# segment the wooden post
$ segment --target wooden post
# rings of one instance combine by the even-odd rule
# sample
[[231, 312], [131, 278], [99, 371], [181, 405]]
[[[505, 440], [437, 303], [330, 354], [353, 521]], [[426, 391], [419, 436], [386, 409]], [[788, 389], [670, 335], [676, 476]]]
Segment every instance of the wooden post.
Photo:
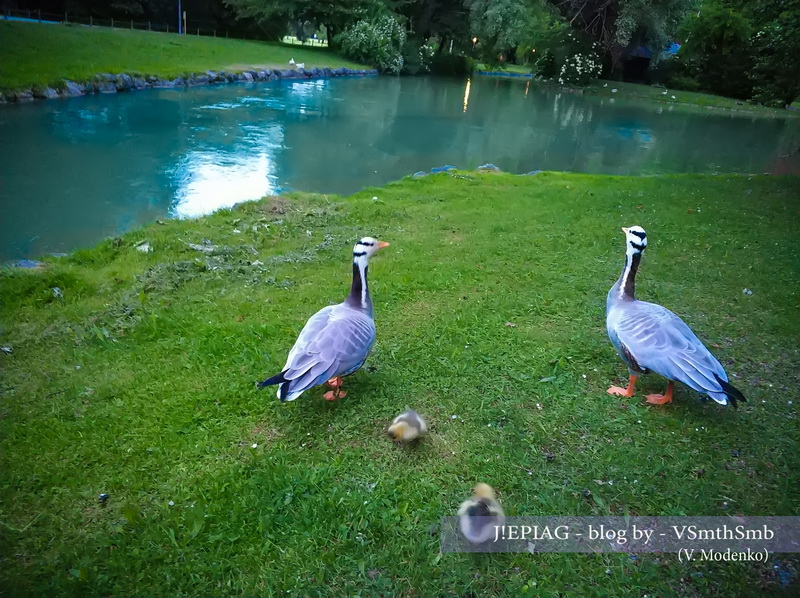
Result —
[[93, 26], [93, 18], [91, 14], [90, 17], [90, 26]]
[[213, 36], [215, 39], [216, 35], [216, 29], [214, 29], [213, 32]]
[[148, 31], [149, 31], [153, 30], [151, 28], [151, 23], [152, 22], [148, 21]]
[[131, 20], [130, 25], [131, 30], [133, 30], [133, 20]]
[[226, 30], [226, 36], [225, 36], [227, 40], [228, 36], [228, 30]]
[[200, 35], [199, 28], [198, 26], [197, 31], [197, 36], [198, 36]]
[[115, 19], [111, 18], [111, 28], [114, 28], [114, 20]]

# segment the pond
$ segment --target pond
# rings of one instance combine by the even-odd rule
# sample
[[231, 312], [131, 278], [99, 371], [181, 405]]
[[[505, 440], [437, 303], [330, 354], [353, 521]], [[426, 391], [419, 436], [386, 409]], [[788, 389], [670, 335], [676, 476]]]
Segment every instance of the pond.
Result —
[[466, 169], [490, 162], [513, 174], [542, 169], [619, 174], [711, 172], [782, 173], [787, 169], [785, 156], [799, 147], [800, 119], [773, 118], [616, 101], [539, 87], [526, 80], [476, 76], [468, 80], [378, 77], [239, 84], [178, 90], [149, 90], [0, 107], [0, 259], [9, 260], [68, 251], [164, 217], [194, 217], [239, 202], [290, 189], [346, 194], [448, 163]]

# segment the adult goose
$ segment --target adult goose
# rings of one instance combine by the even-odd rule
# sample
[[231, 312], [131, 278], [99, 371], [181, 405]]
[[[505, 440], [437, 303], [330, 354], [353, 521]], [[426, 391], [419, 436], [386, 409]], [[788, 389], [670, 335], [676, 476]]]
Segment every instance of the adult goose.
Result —
[[309, 388], [325, 383], [334, 389], [324, 394], [324, 399], [333, 400], [346, 396], [346, 391], [341, 390], [342, 378], [354, 373], [364, 364], [376, 337], [376, 331], [373, 319], [373, 306], [367, 282], [368, 259], [390, 243], [365, 236], [355, 244], [353, 252], [353, 277], [350, 292], [344, 302], [323, 308], [310, 318], [300, 333], [281, 372], [258, 384], [259, 388], [278, 384], [277, 395], [282, 402], [293, 401]]
[[629, 369], [629, 381], [627, 389], [611, 385], [607, 393], [628, 397], [633, 396], [637, 377], [652, 371], [669, 380], [667, 388], [663, 395], [653, 394], [647, 396], [647, 403], [662, 404], [671, 403], [675, 381], [679, 381], [723, 405], [731, 404], [735, 409], [738, 401], [746, 401], [741, 392], [728, 383], [728, 377], [723, 367], [691, 330], [676, 314], [659, 305], [638, 300], [634, 298], [635, 279], [643, 252], [647, 246], [647, 237], [644, 229], [638, 226], [622, 229], [626, 236], [626, 258], [622, 273], [607, 295], [607, 329], [610, 340]]

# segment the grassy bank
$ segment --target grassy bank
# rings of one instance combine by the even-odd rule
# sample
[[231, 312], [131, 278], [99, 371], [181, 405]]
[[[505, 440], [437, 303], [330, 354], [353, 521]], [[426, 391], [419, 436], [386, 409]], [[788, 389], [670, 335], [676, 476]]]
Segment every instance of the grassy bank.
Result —
[[614, 81], [597, 80], [591, 85], [586, 87], [584, 91], [587, 95], [595, 95], [601, 97], [624, 99], [644, 100], [669, 105], [687, 105], [703, 107], [709, 109], [717, 109], [732, 110], [764, 115], [782, 115], [796, 117], [798, 112], [781, 109], [767, 107], [731, 98], [705, 93], [685, 91], [647, 85]]
[[[345, 198], [299, 194], [245, 205], [198, 220], [158, 224], [56, 260], [39, 271], [5, 270], [0, 281], [2, 305], [3, 384], [0, 399], [0, 578], [9, 595], [52, 595], [525, 596], [753, 596], [797, 592], [797, 555], [773, 555], [768, 563], [679, 563], [676, 555], [576, 554], [439, 555], [435, 523], [455, 511], [477, 480], [494, 484], [509, 515], [800, 515], [798, 435], [800, 222], [797, 179], [723, 176], [612, 177], [547, 173], [532, 177], [461, 173], [407, 180]], [[638, 294], [680, 313], [717, 355], [748, 400], [738, 411], [702, 402], [683, 386], [667, 407], [645, 405], [643, 394], [664, 391], [662, 379], [643, 378], [634, 399], [611, 397], [604, 390], [627, 376], [604, 331], [605, 296], [623, 264], [622, 226], [644, 225], [650, 242], [640, 273]], [[392, 242], [369, 266], [379, 339], [366, 368], [348, 380], [348, 398], [328, 404], [317, 389], [286, 405], [253, 384], [279, 370], [301, 326], [319, 307], [342, 300], [349, 289], [351, 245], [364, 233]], [[433, 431], [418, 447], [396, 449], [383, 434], [387, 424], [408, 405], [426, 415]], [[189, 247], [206, 239], [209, 253]], [[148, 240], [152, 253], [135, 249]]]
[[173, 77], [210, 70], [238, 71], [261, 68], [289, 68], [288, 63], [291, 58], [309, 68], [326, 67], [368, 68], [343, 59], [325, 49], [294, 46], [282, 44], [119, 29], [95, 28], [78, 25], [51, 25], [0, 21], [0, 90], [12, 90], [57, 84], [64, 79], [84, 81], [100, 73], [123, 73]]

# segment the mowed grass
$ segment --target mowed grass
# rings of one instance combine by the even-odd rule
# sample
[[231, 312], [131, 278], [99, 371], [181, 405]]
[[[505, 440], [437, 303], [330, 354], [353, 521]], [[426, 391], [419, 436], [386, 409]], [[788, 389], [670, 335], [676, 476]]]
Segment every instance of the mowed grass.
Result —
[[289, 68], [289, 60], [293, 58], [307, 68], [328, 67], [369, 68], [343, 59], [326, 49], [294, 46], [285, 44], [153, 32], [72, 25], [59, 25], [0, 21], [0, 89], [13, 90], [38, 86], [56, 85], [66, 79], [85, 81], [101, 73], [121, 73], [173, 77], [210, 70], [234, 72], [257, 68]]
[[[2, 309], [3, 380], [0, 398], [0, 584], [7, 595], [160, 596], [198, 595], [321, 596], [724, 596], [791, 595], [797, 591], [797, 555], [773, 555], [768, 563], [679, 563], [677, 555], [577, 554], [440, 554], [436, 524], [456, 510], [477, 481], [495, 486], [508, 515], [800, 515], [798, 436], [800, 223], [797, 179], [736, 176], [613, 177], [546, 173], [531, 177], [457, 172], [405, 180], [346, 198], [300, 194], [243, 205], [199, 220], [158, 224], [48, 263], [41, 271], [4, 270], [0, 282]], [[643, 394], [664, 391], [663, 379], [643, 377], [633, 399], [608, 396], [605, 389], [628, 375], [605, 335], [605, 296], [622, 268], [624, 244], [620, 226], [643, 225], [650, 239], [638, 280], [638, 297], [661, 303], [682, 315], [719, 358], [748, 401], [737, 411], [704, 401], [681, 385], [671, 406], [645, 405]], [[347, 380], [348, 397], [329, 404], [317, 388], [286, 405], [254, 384], [279, 370], [305, 320], [322, 306], [344, 300], [350, 284], [352, 244], [364, 234], [392, 242], [369, 265], [378, 337], [367, 367]], [[391, 419], [408, 406], [427, 417], [432, 432], [417, 447], [394, 447], [384, 433]], [[217, 248], [207, 255], [186, 245], [205, 239]], [[134, 246], [147, 239], [154, 251], [141, 253]]]

